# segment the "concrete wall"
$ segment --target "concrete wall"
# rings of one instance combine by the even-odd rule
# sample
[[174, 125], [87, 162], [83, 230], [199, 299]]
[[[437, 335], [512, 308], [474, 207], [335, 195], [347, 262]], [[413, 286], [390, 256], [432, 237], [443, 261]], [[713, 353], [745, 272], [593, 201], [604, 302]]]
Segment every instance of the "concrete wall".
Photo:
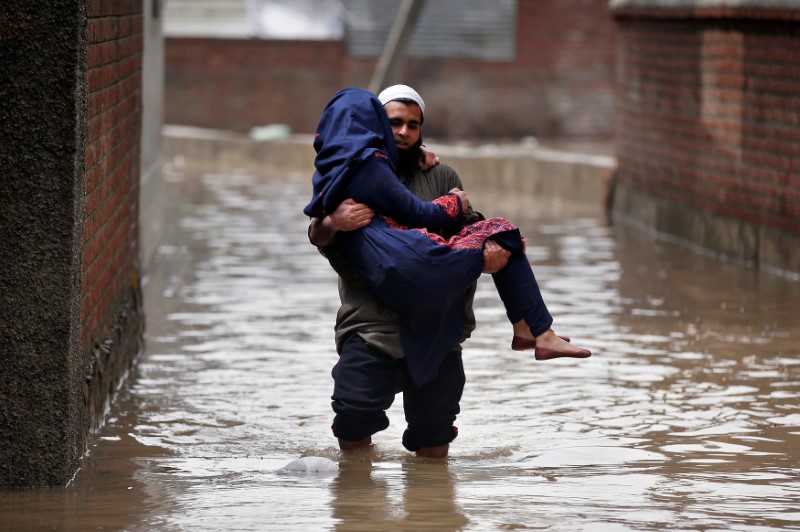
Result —
[[[409, 59], [401, 81], [415, 86], [426, 100], [429, 119], [425, 134], [435, 137], [469, 139], [572, 136], [611, 137], [614, 126], [614, 104], [613, 85], [615, 27], [606, 0], [518, 0], [515, 59], [508, 61], [487, 61], [449, 58]], [[270, 123], [287, 123], [295, 133], [313, 132], [323, 107], [336, 90], [346, 86], [368, 86], [377, 60], [348, 57], [344, 41], [290, 41], [245, 39], [193, 38], [166, 38], [166, 123], [242, 131]]]
[[0, 197], [0, 284], [3, 288], [0, 304], [0, 488], [64, 486], [75, 473], [93, 427], [101, 422], [105, 407], [141, 346], [142, 323], [138, 257], [138, 208], [140, 164], [142, 4], [135, 0], [10, 0], [0, 10], [0, 44], [3, 48], [1, 96], [2, 136], [0, 155], [5, 191]]
[[[509, 191], [513, 190], [522, 202], [532, 197], [549, 198], [554, 209], [570, 203], [581, 204], [581, 212], [601, 215], [606, 211], [616, 162], [610, 154], [610, 144], [604, 143], [586, 145], [549, 147], [522, 143], [473, 147], [437, 143], [433, 148], [442, 160], [458, 171], [467, 191], [485, 193], [499, 192], [507, 202]], [[280, 175], [283, 180], [309, 184], [315, 156], [312, 135], [296, 135], [289, 138], [264, 141], [256, 141], [241, 133], [176, 126], [166, 126], [164, 132], [165, 165], [172, 170], [199, 173], [211, 172], [216, 173], [262, 175]]]
[[614, 206], [615, 218], [639, 224], [721, 255], [791, 276], [800, 276], [800, 60], [800, 6], [779, 0], [767, 3], [747, 1], [674, 1], [619, 0], [613, 3], [618, 26], [617, 179]]

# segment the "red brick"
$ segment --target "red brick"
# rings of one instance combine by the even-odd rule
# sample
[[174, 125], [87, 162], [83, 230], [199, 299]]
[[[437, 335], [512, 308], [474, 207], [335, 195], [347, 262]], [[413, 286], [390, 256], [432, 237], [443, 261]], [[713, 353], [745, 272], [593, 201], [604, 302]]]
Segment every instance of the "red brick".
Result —
[[128, 274], [134, 269], [138, 251], [138, 233], [139, 141], [141, 115], [142, 0], [90, 0], [87, 5], [89, 38], [87, 83], [88, 87], [88, 112], [85, 186], [86, 186], [83, 265], [84, 294], [82, 308], [84, 323], [82, 338], [85, 344], [95, 337], [102, 337], [102, 326], [110, 323], [121, 295], [129, 289]]
[[797, 175], [800, 169], [800, 72], [797, 67], [800, 56], [800, 35], [796, 22], [778, 22], [766, 27], [762, 21], [737, 18], [722, 26], [687, 15], [685, 21], [676, 16], [666, 21], [651, 11], [645, 20], [620, 18], [617, 113], [617, 137], [620, 180], [656, 196], [742, 220], [797, 231], [798, 225], [786, 211], [786, 187], [800, 185]]

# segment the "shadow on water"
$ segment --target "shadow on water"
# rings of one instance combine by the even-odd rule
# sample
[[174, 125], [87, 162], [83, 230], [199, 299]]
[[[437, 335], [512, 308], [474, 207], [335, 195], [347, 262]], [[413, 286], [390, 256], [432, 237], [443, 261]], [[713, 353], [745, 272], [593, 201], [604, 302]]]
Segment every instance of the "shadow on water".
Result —
[[[705, 257], [567, 206], [523, 205], [502, 196], [471, 196], [479, 210], [511, 217], [527, 235], [528, 252], [559, 331], [596, 352], [590, 360], [535, 362], [530, 355], [509, 350], [511, 331], [489, 277], [481, 279], [475, 301], [479, 327], [465, 347], [468, 381], [458, 422], [460, 433], [448, 462], [423, 461], [407, 453], [400, 444], [403, 424], [400, 396], [391, 410], [391, 427], [377, 436], [370, 456], [342, 461], [330, 432], [330, 369], [335, 361], [331, 331], [338, 302], [335, 275], [307, 240], [302, 208], [308, 197], [305, 176], [295, 182], [242, 176], [168, 174], [169, 211], [159, 265], [146, 282], [147, 346], [74, 483], [64, 490], [1, 493], [1, 529], [338, 530], [502, 530], [506, 529], [601, 530], [762, 530], [800, 528], [800, 365], [796, 311], [800, 295], [798, 283]], [[321, 456], [340, 463], [334, 474], [282, 473], [281, 467], [299, 456]]]

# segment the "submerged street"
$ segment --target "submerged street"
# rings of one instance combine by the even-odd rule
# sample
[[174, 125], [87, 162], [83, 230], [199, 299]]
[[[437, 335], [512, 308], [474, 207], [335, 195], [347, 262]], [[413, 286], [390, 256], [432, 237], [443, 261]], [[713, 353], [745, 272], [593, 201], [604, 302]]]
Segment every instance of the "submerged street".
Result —
[[[559, 332], [595, 353], [590, 359], [536, 362], [530, 354], [510, 351], [511, 329], [489, 275], [481, 278], [475, 303], [478, 328], [464, 350], [467, 381], [450, 458], [445, 462], [420, 459], [404, 450], [400, 441], [404, 425], [400, 395], [390, 411], [391, 427], [375, 437], [375, 452], [368, 458], [342, 459], [330, 430], [331, 368], [335, 362], [333, 323], [338, 304], [336, 277], [325, 260], [308, 242], [302, 209], [311, 191], [306, 176], [166, 175], [168, 210], [159, 266], [145, 281], [146, 350], [119, 393], [71, 488], [1, 494], [0, 529], [255, 530], [655, 530], [752, 530], [800, 529], [800, 325], [797, 319], [800, 283], [738, 265], [722, 262], [576, 208], [471, 193], [472, 203], [483, 213], [506, 216], [520, 226], [527, 239], [529, 257]], [[324, 457], [340, 464], [338, 473], [285, 473], [280, 468], [302, 455]]]

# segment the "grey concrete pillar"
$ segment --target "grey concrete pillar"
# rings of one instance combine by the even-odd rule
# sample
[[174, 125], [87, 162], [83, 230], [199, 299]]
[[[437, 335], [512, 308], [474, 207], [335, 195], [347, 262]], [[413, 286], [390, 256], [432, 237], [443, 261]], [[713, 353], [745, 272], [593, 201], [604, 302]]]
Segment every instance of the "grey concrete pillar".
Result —
[[74, 473], [85, 445], [84, 402], [85, 379], [80, 336], [86, 104], [86, 0], [5, 0], [0, 7], [0, 193], [0, 399], [0, 488], [65, 485]]
[[163, 0], [144, 0], [144, 22], [143, 26], [144, 42], [142, 73], [142, 98], [143, 104], [141, 146], [140, 218], [140, 255], [142, 268], [146, 274], [150, 270], [156, 255], [163, 231], [162, 223], [165, 204], [164, 184], [161, 169], [163, 163], [162, 150], [162, 133], [164, 110], [164, 42], [162, 28]]

